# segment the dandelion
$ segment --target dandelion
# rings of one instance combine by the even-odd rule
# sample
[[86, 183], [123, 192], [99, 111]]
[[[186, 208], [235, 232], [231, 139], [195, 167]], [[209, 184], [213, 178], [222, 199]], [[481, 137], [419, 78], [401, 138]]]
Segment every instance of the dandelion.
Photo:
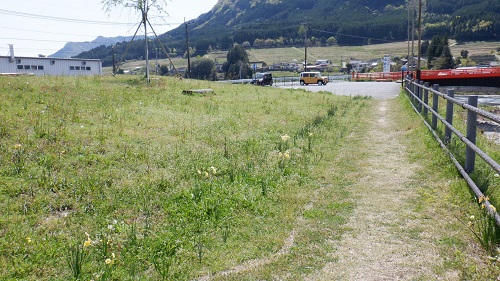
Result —
[[27, 237], [26, 239], [27, 243], [31, 243], [32, 241], [30, 237]]
[[281, 138], [283, 142], [287, 142], [289, 139], [290, 138], [288, 134], [284, 134], [286, 135], [281, 136]]
[[108, 259], [105, 260], [105, 264], [110, 265], [112, 262], [112, 260], [108, 258]]
[[22, 145], [18, 143], [19, 144], [17, 144], [13, 147], [18, 150], [22, 148]]

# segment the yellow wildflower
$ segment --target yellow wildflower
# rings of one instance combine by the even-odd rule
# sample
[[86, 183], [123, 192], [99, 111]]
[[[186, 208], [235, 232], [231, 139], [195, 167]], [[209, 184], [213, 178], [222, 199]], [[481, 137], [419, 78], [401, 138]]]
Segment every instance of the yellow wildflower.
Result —
[[113, 252], [111, 255], [114, 260], [115, 258], [115, 254]]
[[492, 205], [490, 205], [490, 209], [494, 212], [496, 212], [496, 208]]
[[13, 147], [16, 149], [21, 149], [22, 147], [22, 145], [18, 143], [19, 144], [17, 144]]
[[209, 176], [208, 172], [205, 171], [204, 174], [207, 179]]
[[212, 167], [211, 165], [210, 170], [212, 173], [213, 174], [215, 175], [217, 173], [217, 169], [213, 166]]
[[89, 247], [91, 244], [91, 240], [86, 240], [84, 243], [84, 247]]
[[290, 154], [288, 152], [284, 152], [286, 153], [283, 153], [283, 157], [286, 159], [290, 159]]
[[109, 265], [112, 263], [112, 260], [108, 258], [108, 259], [105, 260], [105, 262], [108, 266]]
[[87, 239], [84, 243], [84, 247], [88, 247], [91, 246], [92, 240], [91, 241], [90, 236], [86, 231], [85, 234], [87, 237]]
[[27, 243], [31, 243], [32, 241], [30, 237], [27, 237], [26, 239]]
[[289, 139], [290, 138], [288, 134], [284, 134], [286, 135], [281, 136], [281, 138], [283, 142], [287, 142]]

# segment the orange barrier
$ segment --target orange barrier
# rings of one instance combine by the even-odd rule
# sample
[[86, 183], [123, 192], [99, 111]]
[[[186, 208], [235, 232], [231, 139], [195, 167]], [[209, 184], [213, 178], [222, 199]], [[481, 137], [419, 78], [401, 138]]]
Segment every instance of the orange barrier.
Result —
[[387, 80], [394, 81], [401, 80], [402, 78], [402, 73], [400, 72], [391, 72], [387, 73], [379, 72], [376, 72], [372, 73], [352, 73], [351, 77], [353, 79], [351, 80], [362, 81], [389, 81]]
[[[421, 80], [440, 80], [444, 79], [471, 78], [494, 78], [498, 77], [500, 80], [500, 67], [487, 67], [485, 68], [467, 68], [457, 69], [435, 70], [423, 70], [421, 73]], [[357, 81], [385, 81], [389, 80], [393, 81], [397, 81], [402, 79], [402, 72], [394, 72], [384, 73], [380, 72], [368, 73], [356, 73], [352, 72], [351, 79]], [[417, 77], [414, 71], [413, 73], [413, 77]], [[405, 72], [406, 74], [410, 72]]]

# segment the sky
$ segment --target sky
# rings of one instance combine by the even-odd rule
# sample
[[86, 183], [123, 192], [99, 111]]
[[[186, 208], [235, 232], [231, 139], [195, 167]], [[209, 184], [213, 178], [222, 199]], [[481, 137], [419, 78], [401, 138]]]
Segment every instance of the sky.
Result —
[[[82, 42], [91, 41], [100, 36], [108, 37], [125, 36], [133, 36], [141, 19], [141, 15], [134, 8], [118, 6], [107, 13], [103, 7], [102, 0], [21, 0], [15, 1], [9, 0], [0, 7], [0, 57], [9, 55], [9, 44], [14, 44], [14, 55], [19, 56], [37, 57], [39, 54], [48, 56], [63, 48], [67, 42]], [[150, 11], [148, 17], [155, 31], [159, 35], [177, 27], [186, 20], [194, 19], [203, 14], [210, 11], [216, 4], [218, 0], [168, 0], [165, 12]], [[138, 34], [144, 36], [144, 31], [142, 27]], [[149, 29], [148, 35], [154, 35]]]

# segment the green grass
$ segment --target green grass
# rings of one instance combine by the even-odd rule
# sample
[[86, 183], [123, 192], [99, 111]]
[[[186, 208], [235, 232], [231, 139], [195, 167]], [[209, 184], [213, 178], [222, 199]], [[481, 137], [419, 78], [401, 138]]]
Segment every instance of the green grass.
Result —
[[[419, 199], [415, 208], [420, 212], [431, 209], [431, 217], [449, 217], [436, 227], [441, 228], [441, 237], [436, 243], [441, 256], [445, 257], [445, 261], [442, 265], [435, 267], [437, 272], [455, 271], [458, 275], [460, 280], [490, 280], [498, 277], [498, 264], [491, 261], [498, 258], [498, 228], [494, 227], [492, 218], [484, 212], [466, 182], [459, 174], [449, 158], [443, 151], [426, 127], [415, 128], [409, 125], [409, 137], [405, 139], [414, 157], [414, 161], [424, 163], [424, 169], [418, 171], [418, 186]], [[484, 162], [478, 158], [476, 168], [481, 181], [488, 180], [486, 185], [479, 184], [480, 188], [489, 189], [488, 194], [492, 203], [495, 204], [498, 197], [498, 179], [492, 175], [491, 168], [486, 168]], [[478, 134], [478, 144], [489, 154], [496, 157], [499, 147]], [[455, 105], [454, 125], [461, 131], [465, 131], [464, 111]], [[463, 161], [465, 153], [465, 146], [452, 141], [448, 147], [456, 154], [457, 158]], [[402, 95], [400, 100], [415, 119], [421, 119], [410, 107], [408, 99]], [[444, 126], [439, 123], [437, 132], [440, 137], [444, 138]], [[440, 113], [444, 116], [446, 104], [440, 99]]]
[[[6, 280], [92, 280], [187, 280], [228, 269], [245, 261], [269, 256], [280, 250], [311, 196], [324, 182], [324, 161], [334, 159], [345, 138], [368, 103], [367, 99], [343, 97], [299, 91], [172, 79], [154, 80], [151, 87], [145, 86], [141, 79], [121, 77], [0, 77], [0, 230], [0, 276]], [[334, 225], [343, 225], [351, 207], [342, 198], [345, 192], [339, 178], [339, 186], [327, 192], [340, 198], [321, 209], [308, 210], [303, 216], [308, 219], [323, 220], [335, 213]], [[182, 89], [213, 88], [214, 95], [194, 96], [181, 95]], [[327, 262], [313, 255], [305, 268]], [[311, 245], [313, 237], [305, 234], [304, 245]], [[284, 142], [283, 135], [291, 137]]]

